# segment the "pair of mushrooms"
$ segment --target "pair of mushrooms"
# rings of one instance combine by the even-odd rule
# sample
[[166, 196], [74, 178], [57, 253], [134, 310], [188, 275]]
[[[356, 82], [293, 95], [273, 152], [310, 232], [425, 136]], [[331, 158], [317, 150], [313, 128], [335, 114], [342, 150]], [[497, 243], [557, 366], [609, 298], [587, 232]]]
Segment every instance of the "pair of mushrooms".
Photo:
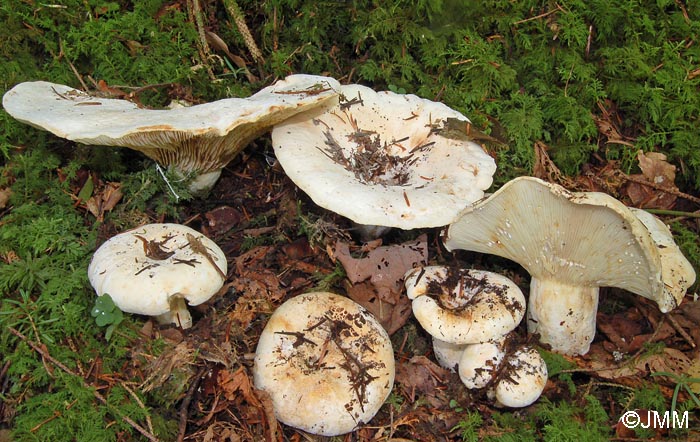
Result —
[[444, 105], [410, 95], [378, 92], [360, 85], [341, 86], [334, 78], [309, 75], [291, 75], [247, 98], [231, 98], [194, 106], [160, 110], [144, 109], [127, 100], [99, 98], [67, 86], [40, 81], [18, 84], [3, 96], [3, 107], [16, 119], [64, 138], [86, 144], [130, 147], [183, 175], [195, 175], [189, 189], [196, 193], [204, 194], [213, 186], [221, 171], [248, 143], [274, 127], [272, 135], [275, 154], [290, 178], [319, 205], [349, 218], [360, 225], [367, 224], [408, 229], [446, 225], [468, 204], [480, 198], [491, 183], [496, 164], [477, 143], [451, 138], [444, 129], [448, 121], [469, 124], [468, 118]]
[[468, 389], [487, 389], [487, 393], [497, 406], [516, 407], [526, 407], [538, 399], [547, 381], [547, 369], [544, 361], [535, 349], [527, 347], [509, 349], [509, 335], [521, 321], [525, 313], [525, 297], [516, 284], [504, 276], [487, 271], [473, 270], [458, 270], [441, 266], [429, 266], [411, 269], [405, 276], [405, 284], [415, 317], [421, 325], [433, 338], [433, 347], [436, 358], [443, 367], [453, 370], [457, 367], [460, 378]]

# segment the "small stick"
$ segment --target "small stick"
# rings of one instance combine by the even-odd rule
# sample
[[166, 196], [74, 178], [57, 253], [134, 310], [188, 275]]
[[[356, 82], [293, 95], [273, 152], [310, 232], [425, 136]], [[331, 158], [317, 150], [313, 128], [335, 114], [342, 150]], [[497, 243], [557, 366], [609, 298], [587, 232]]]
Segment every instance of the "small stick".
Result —
[[218, 273], [223, 279], [225, 281], [227, 280], [227, 276], [215, 262], [211, 256], [205, 245], [202, 243], [200, 239], [189, 233], [186, 234], [189, 245], [193, 252], [194, 252], [205, 257], [210, 264], [216, 269]]
[[676, 196], [693, 202], [700, 205], [700, 198], [681, 192], [677, 190], [667, 188], [648, 181], [647, 181], [630, 176], [626, 176], [625, 179], [632, 182], [653, 188], [653, 189]]
[[207, 367], [202, 367], [194, 377], [194, 379], [185, 396], [180, 407], [179, 428], [177, 442], [183, 442], [185, 436], [188, 417], [188, 411], [192, 398], [204, 375]]

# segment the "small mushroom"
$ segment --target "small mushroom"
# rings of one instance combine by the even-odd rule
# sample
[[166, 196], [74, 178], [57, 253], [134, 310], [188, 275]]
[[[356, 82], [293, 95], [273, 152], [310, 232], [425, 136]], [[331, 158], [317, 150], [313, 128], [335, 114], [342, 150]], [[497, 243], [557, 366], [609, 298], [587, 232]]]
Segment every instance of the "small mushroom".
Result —
[[181, 175], [195, 174], [195, 178], [190, 187], [193, 192], [205, 193], [214, 185], [222, 169], [253, 140], [271, 129], [273, 125], [299, 112], [322, 104], [337, 95], [338, 82], [332, 78], [307, 75], [292, 75], [247, 98], [231, 98], [193, 106], [159, 110], [145, 109], [128, 100], [100, 98], [68, 86], [41, 81], [18, 84], [3, 96], [3, 107], [14, 118], [38, 128], [47, 130], [60, 137], [85, 144], [128, 147], [139, 151], [162, 165], [171, 166]]
[[462, 353], [458, 362], [458, 373], [463, 384], [469, 389], [480, 389], [486, 387], [497, 374], [503, 362], [505, 355], [505, 336], [494, 340], [481, 343], [466, 345]]
[[675, 278], [679, 284], [665, 287], [659, 250], [645, 225], [623, 204], [606, 194], [594, 192], [570, 192], [562, 187], [531, 177], [520, 177], [509, 182], [488, 198], [466, 209], [447, 230], [444, 240], [447, 250], [463, 249], [498, 255], [518, 262], [531, 274], [528, 314], [528, 328], [531, 333], [538, 333], [542, 342], [550, 344], [553, 350], [565, 354], [586, 354], [595, 335], [595, 318], [600, 287], [619, 287], [655, 301], [662, 312], [668, 312], [680, 303], [694, 277]]
[[525, 312], [525, 297], [515, 283], [503, 276], [488, 271], [456, 269], [439, 266], [417, 267], [407, 272], [404, 282], [409, 299], [413, 300], [412, 307], [415, 317], [424, 329], [432, 336], [442, 341], [454, 344], [468, 344], [484, 342], [503, 336], [513, 330], [521, 321]]
[[162, 323], [173, 323], [185, 329], [191, 327], [192, 319], [184, 300], [191, 305], [199, 305], [211, 298], [223, 285], [226, 278], [227, 262], [224, 254], [214, 242], [189, 227], [177, 224], [149, 224], [117, 235], [108, 240], [96, 251], [88, 268], [88, 277], [98, 296], [108, 293], [119, 309], [125, 312], [154, 316]]
[[467, 118], [443, 104], [422, 99], [414, 95], [402, 95], [391, 92], [377, 92], [361, 85], [343, 85], [338, 98], [321, 107], [300, 114], [275, 126], [272, 132], [273, 145], [277, 159], [291, 180], [318, 205], [341, 215], [368, 229], [378, 226], [406, 229], [443, 226], [451, 222], [464, 207], [483, 196], [483, 191], [491, 185], [496, 162], [477, 144], [463, 139], [451, 138], [442, 130], [447, 120], [468, 123]]
[[432, 336], [433, 352], [437, 361], [440, 366], [454, 372], [464, 351], [470, 344], [454, 344], [446, 342]]
[[271, 397], [276, 418], [286, 424], [314, 434], [332, 436], [350, 432], [373, 417], [385, 401], [394, 386], [395, 366], [392, 346], [387, 333], [373, 316], [352, 300], [332, 293], [316, 292], [297, 296], [283, 303], [271, 316], [261, 335], [257, 346], [253, 374], [256, 387], [266, 391]]
[[510, 407], [514, 408], [525, 407], [535, 402], [540, 396], [546, 384], [548, 377], [547, 365], [536, 349], [526, 347], [517, 350], [505, 359], [504, 366], [496, 383], [489, 395], [494, 398], [497, 406]]

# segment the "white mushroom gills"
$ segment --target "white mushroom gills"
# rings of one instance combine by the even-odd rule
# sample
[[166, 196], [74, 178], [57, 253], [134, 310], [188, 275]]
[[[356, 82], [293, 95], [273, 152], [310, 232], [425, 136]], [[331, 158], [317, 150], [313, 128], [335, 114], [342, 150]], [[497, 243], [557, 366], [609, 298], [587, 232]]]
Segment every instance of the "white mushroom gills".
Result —
[[170, 167], [181, 176], [195, 175], [192, 192], [206, 193], [213, 185], [221, 170], [252, 141], [270, 130], [272, 126], [297, 113], [320, 105], [337, 96], [338, 82], [333, 78], [301, 74], [289, 76], [247, 98], [229, 98], [193, 106], [168, 109], [145, 109], [130, 101], [97, 97], [68, 86], [41, 81], [20, 83], [7, 92], [3, 98], [3, 108], [17, 120], [51, 132], [57, 136], [85, 144], [126, 147], [137, 150], [162, 165]]

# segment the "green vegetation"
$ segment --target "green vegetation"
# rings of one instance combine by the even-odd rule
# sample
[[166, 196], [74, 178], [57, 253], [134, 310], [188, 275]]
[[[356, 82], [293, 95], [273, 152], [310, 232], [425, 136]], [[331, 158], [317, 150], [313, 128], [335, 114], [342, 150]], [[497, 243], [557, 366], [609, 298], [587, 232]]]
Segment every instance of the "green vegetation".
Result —
[[[246, 96], [290, 73], [311, 73], [441, 101], [467, 115], [475, 125], [506, 143], [486, 146], [498, 160], [497, 184], [534, 171], [536, 142], [543, 143], [556, 166], [567, 176], [579, 176], [585, 164], [616, 162], [622, 172], [635, 172], [637, 150], [664, 152], [678, 168], [677, 185], [684, 193], [697, 194], [700, 182], [700, 6], [670, 0], [466, 1], [364, 1], [239, 0], [238, 4], [264, 59], [255, 61], [223, 2], [66, 0], [58, 3], [6, 0], [0, 5], [0, 95], [21, 81], [46, 80], [118, 96], [125, 94], [147, 106], [162, 107], [174, 99], [204, 102], [230, 96]], [[187, 390], [190, 373], [177, 367], [164, 397], [137, 388], [143, 381], [124, 367], [145, 366], [165, 347], [159, 338], [144, 344], [138, 332], [144, 321], [118, 311], [106, 296], [95, 298], [85, 272], [98, 242], [111, 234], [157, 218], [183, 223], [187, 207], [196, 205], [202, 214], [214, 203], [192, 201], [185, 182], [128, 150], [79, 146], [19, 123], [0, 109], [0, 191], [12, 191], [6, 204], [0, 194], [0, 428], [11, 424], [13, 441], [146, 440], [139, 428], [163, 440], [174, 440], [178, 431], [177, 411]], [[502, 411], [487, 415], [463, 405], [463, 417], [453, 430], [463, 441], [608, 440], [618, 416], [608, 412], [605, 401], [624, 393], [595, 392], [575, 401], [578, 378], [569, 371], [577, 366], [562, 356], [542, 352], [562, 398], [543, 399], [524, 413]], [[618, 404], [628, 408], [697, 410], [700, 405], [689, 385], [698, 379], [661, 373], [672, 378], [672, 401], [667, 401], [657, 384], [645, 384]], [[124, 197], [101, 221], [80, 207], [79, 200], [96, 194], [98, 180], [120, 182]], [[336, 226], [317, 213], [304, 213], [299, 204], [296, 236], [306, 236], [311, 247], [323, 251], [323, 240]], [[700, 243], [697, 225], [680, 218], [671, 225], [679, 245], [696, 268], [700, 270]], [[243, 237], [238, 251], [288, 242], [289, 232]], [[317, 290], [339, 288], [345, 272], [338, 264], [332, 272], [310, 276]], [[429, 403], [419, 396], [413, 403], [396, 390], [388, 401], [393, 411], [415, 410]], [[395, 345], [413, 347], [421, 332], [411, 323], [394, 336]], [[250, 213], [249, 228], [272, 226], [267, 213]], [[204, 47], [194, 15], [204, 21], [209, 49]], [[601, 130], [601, 123], [612, 123], [617, 135]], [[236, 63], [236, 56], [248, 61], [246, 69]], [[425, 341], [418, 355], [430, 352]], [[190, 12], [196, 2], [205, 9]]]

